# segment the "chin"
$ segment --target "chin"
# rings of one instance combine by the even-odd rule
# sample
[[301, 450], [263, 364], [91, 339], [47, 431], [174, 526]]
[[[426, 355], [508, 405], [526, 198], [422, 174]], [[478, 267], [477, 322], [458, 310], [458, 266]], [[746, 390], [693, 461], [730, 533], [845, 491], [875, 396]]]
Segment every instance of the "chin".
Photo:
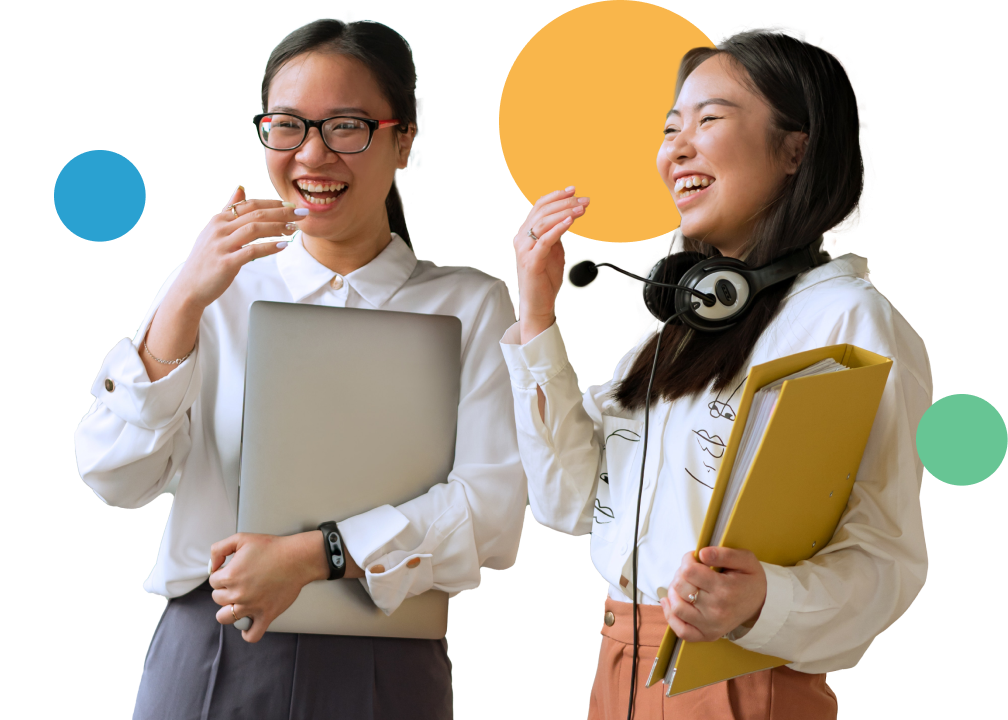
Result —
[[699, 240], [710, 234], [712, 228], [710, 222], [705, 222], [705, 218], [694, 217], [692, 213], [685, 213], [681, 218], [680, 229], [684, 236], [694, 239]]

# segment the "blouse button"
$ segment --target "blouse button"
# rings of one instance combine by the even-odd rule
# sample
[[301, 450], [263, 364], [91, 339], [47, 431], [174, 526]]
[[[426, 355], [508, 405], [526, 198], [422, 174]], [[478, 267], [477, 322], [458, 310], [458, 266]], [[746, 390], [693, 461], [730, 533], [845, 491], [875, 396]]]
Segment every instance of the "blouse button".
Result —
[[373, 566], [368, 570], [373, 574], [380, 574], [385, 572], [385, 568], [382, 564], [377, 564]]
[[611, 611], [607, 611], [604, 616], [604, 622], [606, 626], [612, 627], [615, 622], [615, 616]]
[[337, 273], [330, 282], [331, 287], [335, 290], [339, 290], [343, 287], [344, 281], [343, 277]]
[[408, 568], [416, 568], [420, 563], [420, 557], [416, 557], [409, 560], [406, 564]]
[[111, 393], [115, 390], [115, 385], [114, 381], [110, 378], [106, 378], [104, 382], [104, 386], [106, 390]]

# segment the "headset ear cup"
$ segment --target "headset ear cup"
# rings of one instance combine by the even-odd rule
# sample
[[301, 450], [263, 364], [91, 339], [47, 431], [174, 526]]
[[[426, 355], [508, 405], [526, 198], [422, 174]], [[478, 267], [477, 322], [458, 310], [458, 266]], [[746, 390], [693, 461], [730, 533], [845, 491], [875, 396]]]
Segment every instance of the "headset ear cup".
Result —
[[[702, 254], [693, 252], [680, 252], [662, 258], [652, 269], [648, 276], [648, 280], [655, 282], [671, 284], [678, 284], [684, 274], [695, 265], [706, 258]], [[643, 291], [643, 296], [646, 307], [659, 321], [664, 322], [676, 312], [675, 305], [675, 299], [676, 291], [671, 288], [660, 287], [645, 283]], [[681, 323], [682, 319], [678, 318], [673, 323]]]

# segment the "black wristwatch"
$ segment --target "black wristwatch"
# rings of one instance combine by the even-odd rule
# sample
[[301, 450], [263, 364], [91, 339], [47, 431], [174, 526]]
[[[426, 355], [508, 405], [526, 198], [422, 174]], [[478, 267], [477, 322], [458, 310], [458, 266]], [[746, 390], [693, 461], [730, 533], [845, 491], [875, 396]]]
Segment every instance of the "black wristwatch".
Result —
[[329, 580], [343, 579], [346, 569], [346, 564], [343, 540], [339, 532], [336, 522], [328, 521], [317, 526], [323, 535], [323, 543], [329, 568]]

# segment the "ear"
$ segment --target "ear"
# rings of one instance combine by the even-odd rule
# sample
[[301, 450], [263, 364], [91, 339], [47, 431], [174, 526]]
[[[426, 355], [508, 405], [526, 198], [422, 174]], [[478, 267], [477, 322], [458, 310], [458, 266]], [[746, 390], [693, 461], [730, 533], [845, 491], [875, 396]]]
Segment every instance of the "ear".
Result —
[[786, 174], [791, 175], [795, 174], [803, 159], [808, 145], [809, 137], [807, 133], [799, 131], [789, 132], [785, 139], [782, 153], [784, 161], [784, 167]]
[[407, 132], [398, 132], [397, 136], [398, 158], [398, 163], [397, 167], [400, 169], [405, 169], [407, 165], [412, 146], [417, 130], [416, 125], [411, 123]]

